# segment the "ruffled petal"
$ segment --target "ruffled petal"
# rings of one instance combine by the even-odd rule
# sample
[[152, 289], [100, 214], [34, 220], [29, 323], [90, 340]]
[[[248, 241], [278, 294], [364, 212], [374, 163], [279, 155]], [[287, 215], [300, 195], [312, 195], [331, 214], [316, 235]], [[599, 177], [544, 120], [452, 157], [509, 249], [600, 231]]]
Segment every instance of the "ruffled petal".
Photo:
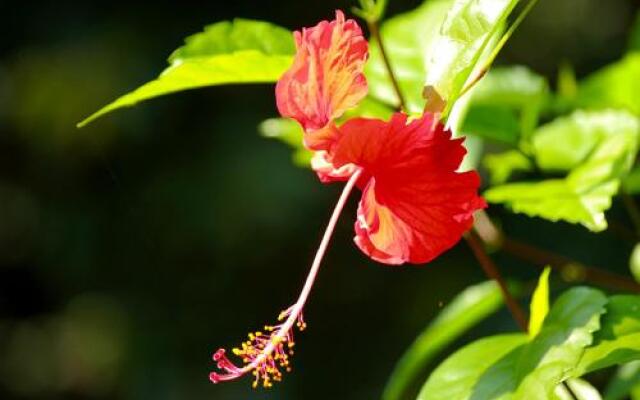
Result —
[[458, 242], [461, 237], [473, 224], [473, 212], [486, 206], [484, 200], [476, 194], [481, 181], [475, 171], [460, 173], [456, 172], [466, 152], [462, 144], [463, 139], [451, 139], [451, 135], [430, 113], [407, 124], [407, 116], [399, 113], [393, 116], [390, 122], [360, 118], [349, 121], [340, 128], [341, 134], [331, 151], [330, 162], [338, 169], [346, 165], [354, 165], [363, 168], [363, 178], [359, 185], [364, 191], [358, 208], [355, 242], [361, 250], [375, 260], [389, 264], [401, 264], [405, 262], [416, 264], [429, 262]]
[[[294, 33], [297, 51], [293, 64], [287, 72], [281, 77], [276, 86], [276, 95], [278, 110], [283, 116], [297, 119], [309, 136], [314, 136], [314, 132], [322, 129], [335, 119], [340, 117], [346, 110], [355, 106], [367, 94], [367, 83], [363, 71], [368, 54], [368, 45], [360, 28], [354, 20], [346, 20], [342, 11], [336, 11], [336, 19], [330, 22], [323, 21], [311, 28], [306, 28], [299, 32]], [[325, 140], [317, 141], [311, 138], [304, 140], [310, 148], [316, 150], [327, 148]]]

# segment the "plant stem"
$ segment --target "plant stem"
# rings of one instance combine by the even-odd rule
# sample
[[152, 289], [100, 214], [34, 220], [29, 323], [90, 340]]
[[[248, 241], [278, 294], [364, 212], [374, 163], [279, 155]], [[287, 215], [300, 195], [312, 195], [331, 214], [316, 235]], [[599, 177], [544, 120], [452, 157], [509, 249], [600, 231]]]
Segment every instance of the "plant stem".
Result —
[[621, 275], [613, 273], [603, 269], [585, 265], [568, 257], [508, 237], [494, 225], [485, 212], [477, 212], [474, 226], [482, 241], [488, 245], [493, 246], [518, 258], [543, 268], [548, 265], [553, 269], [560, 272], [566, 279], [574, 281], [581, 280], [612, 289], [640, 293], [640, 284]]
[[378, 44], [380, 51], [381, 56], [386, 69], [395, 92], [397, 96], [399, 101], [399, 105], [402, 110], [406, 110], [406, 103], [403, 96], [398, 82], [394, 73], [383, 42], [380, 33], [377, 21], [368, 21], [368, 26], [371, 34], [374, 39]]
[[527, 332], [527, 319], [523, 310], [512, 295], [509, 292], [506, 284], [493, 260], [489, 257], [480, 238], [474, 229], [471, 229], [465, 236], [466, 240], [473, 252], [476, 258], [482, 267], [487, 276], [497, 282], [504, 298], [505, 302], [518, 326], [525, 332]]
[[622, 189], [621, 194], [624, 205], [630, 217], [634, 227], [637, 236], [640, 237], [640, 211], [634, 200], [632, 196], [627, 193]]

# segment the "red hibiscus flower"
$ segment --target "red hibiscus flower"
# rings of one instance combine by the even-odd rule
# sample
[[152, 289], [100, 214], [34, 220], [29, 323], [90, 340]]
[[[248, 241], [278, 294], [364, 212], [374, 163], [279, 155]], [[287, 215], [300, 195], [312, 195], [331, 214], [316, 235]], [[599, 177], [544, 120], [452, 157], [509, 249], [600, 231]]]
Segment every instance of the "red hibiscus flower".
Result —
[[387, 122], [375, 119], [355, 118], [338, 127], [332, 122], [366, 95], [367, 87], [362, 71], [367, 57], [367, 44], [358, 25], [352, 20], [345, 21], [343, 14], [337, 10], [335, 22], [324, 21], [313, 27], [295, 33], [297, 52], [293, 65], [280, 79], [276, 88], [278, 109], [283, 116], [296, 119], [305, 129], [305, 146], [317, 152], [311, 164], [323, 182], [348, 180], [332, 214], [302, 290], [296, 302], [280, 314], [278, 322], [248, 336], [246, 341], [232, 351], [243, 364], [238, 365], [231, 361], [224, 349], [217, 350], [213, 357], [219, 370], [210, 374], [211, 381], [215, 383], [253, 374], [255, 387], [260, 384], [267, 387], [282, 379], [282, 371], [289, 371], [294, 342], [294, 330], [305, 330], [303, 311], [338, 219], [353, 188], [357, 185], [363, 192], [357, 213], [355, 242], [362, 251], [373, 259], [387, 264], [426, 263], [453, 246], [472, 225], [474, 211], [487, 206], [477, 193], [480, 182], [477, 172], [457, 172], [466, 151], [462, 144], [463, 139], [454, 139], [438, 120], [439, 116], [429, 113], [408, 123], [406, 114], [397, 113]]
[[283, 116], [296, 119], [307, 133], [304, 140], [308, 147], [317, 150], [325, 148], [335, 132], [332, 121], [341, 116], [346, 110], [355, 106], [367, 94], [367, 83], [363, 71], [368, 55], [368, 44], [356, 22], [350, 19], [345, 21], [344, 13], [336, 10], [336, 19], [330, 22], [324, 21], [311, 28], [305, 28], [294, 33], [297, 51], [293, 64], [277, 83], [276, 94], [278, 110]]
[[340, 126], [340, 134], [330, 150], [330, 161], [337, 170], [355, 166], [362, 168], [363, 173], [357, 184], [364, 192], [358, 207], [355, 242], [362, 251], [375, 260], [389, 264], [401, 264], [407, 262], [417, 264], [428, 262], [454, 245], [473, 224], [473, 212], [486, 206], [485, 201], [476, 194], [481, 181], [475, 171], [456, 173], [466, 152], [462, 144], [464, 139], [451, 139], [451, 133], [445, 130], [433, 114], [428, 114], [407, 124], [407, 116], [397, 112], [389, 122], [373, 119], [355, 118]]

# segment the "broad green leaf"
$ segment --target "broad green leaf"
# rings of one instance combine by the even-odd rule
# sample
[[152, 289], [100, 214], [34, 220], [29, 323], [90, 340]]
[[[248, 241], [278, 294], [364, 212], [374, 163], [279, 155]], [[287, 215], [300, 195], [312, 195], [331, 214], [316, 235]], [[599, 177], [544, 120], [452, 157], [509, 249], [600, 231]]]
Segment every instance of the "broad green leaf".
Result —
[[499, 186], [487, 190], [483, 195], [488, 202], [495, 203], [503, 203], [515, 213], [522, 213], [531, 217], [540, 217], [555, 222], [561, 220], [568, 222], [582, 225], [593, 231], [601, 231], [606, 229], [607, 225], [604, 213], [611, 205], [611, 198], [617, 193], [619, 185], [616, 181], [605, 182], [586, 188], [574, 187], [567, 180], [556, 179], [533, 183], [516, 183]]
[[437, 36], [431, 46], [432, 50], [427, 56], [425, 85], [433, 87], [438, 94], [447, 102], [447, 113], [459, 96], [465, 83], [470, 79], [475, 79], [474, 73], [480, 73], [475, 69], [481, 57], [494, 38], [500, 33], [506, 19], [518, 1], [514, 0], [455, 0]]
[[[518, 333], [494, 336], [478, 340], [464, 347], [445, 360], [431, 375], [421, 390], [417, 400], [460, 400], [473, 399], [478, 400], [491, 398], [484, 395], [477, 395], [482, 378], [492, 370], [491, 374], [496, 377], [490, 382], [496, 388], [496, 394], [500, 394], [501, 388], [513, 378], [510, 370], [513, 366], [514, 359], [513, 354], [518, 353], [528, 340], [527, 335]], [[503, 397], [492, 397], [491, 399], [498, 399]], [[501, 380], [501, 375], [505, 376]]]
[[530, 306], [530, 316], [528, 328], [530, 337], [534, 337], [539, 333], [545, 318], [549, 311], [549, 281], [550, 267], [546, 267], [539, 278], [538, 284], [533, 294]]
[[626, 295], [611, 296], [607, 306], [607, 310], [602, 319], [601, 328], [594, 336], [594, 343], [586, 349], [573, 376], [579, 376], [600, 369], [640, 359], [640, 296]]
[[636, 280], [636, 281], [640, 282], [640, 244], [636, 244], [632, 252], [630, 259], [630, 270], [633, 276]]
[[640, 129], [640, 123], [636, 117], [623, 111], [605, 110], [607, 111], [591, 112], [578, 111], [566, 117], [559, 118], [539, 128], [534, 134], [532, 141], [533, 151], [538, 166], [544, 170], [554, 170], [567, 171], [584, 162], [597, 148], [605, 146], [605, 142], [616, 136], [625, 136], [623, 140], [627, 145], [628, 149], [612, 149], [620, 152], [611, 156], [627, 158], [627, 162], [631, 162], [635, 156]]
[[628, 398], [629, 395], [633, 400], [640, 399], [640, 361], [633, 361], [619, 367], [615, 375], [606, 387], [604, 399], [607, 400], [622, 400]]
[[[597, 389], [588, 382], [581, 379], [568, 379], [566, 382], [566, 387], [563, 385], [558, 385], [555, 390], [555, 395], [558, 396], [559, 400], [603, 400]], [[567, 389], [567, 386], [571, 391], [570, 393]]]
[[605, 310], [607, 299], [602, 292], [591, 288], [579, 287], [567, 291], [557, 299], [547, 317], [540, 332], [523, 350], [516, 366], [516, 374], [519, 384], [513, 398], [519, 400], [528, 400], [545, 399], [551, 396], [557, 384], [570, 377], [587, 346], [591, 345], [594, 340], [594, 334], [600, 327], [600, 319]]
[[483, 165], [489, 172], [491, 185], [499, 185], [504, 183], [511, 177], [513, 173], [520, 171], [530, 171], [533, 169], [533, 165], [527, 157], [519, 151], [515, 150], [509, 151], [497, 154], [489, 154], [484, 157]]
[[553, 221], [563, 220], [572, 223], [579, 223], [593, 231], [601, 231], [607, 228], [607, 224], [604, 213], [611, 205], [611, 199], [618, 191], [621, 179], [628, 171], [636, 155], [640, 130], [637, 119], [624, 112], [606, 111], [588, 113], [578, 112], [547, 125], [534, 134], [533, 145], [538, 164], [548, 169], [573, 168], [565, 179], [553, 179], [531, 183], [513, 183], [492, 188], [485, 192], [485, 197], [489, 202], [505, 204], [515, 212], [544, 218]]
[[494, 400], [498, 399], [539, 400], [555, 398], [553, 393], [559, 383], [573, 376], [575, 368], [586, 347], [593, 343], [593, 334], [600, 326], [599, 320], [607, 300], [605, 296], [597, 290], [582, 287], [572, 289], [566, 292], [554, 303], [538, 335], [530, 340], [525, 334], [495, 336], [477, 341], [456, 352], [441, 364], [431, 375], [424, 386], [418, 399]]
[[627, 194], [635, 195], [640, 193], [640, 167], [636, 166], [623, 178], [622, 182], [623, 188]]
[[427, 327], [407, 350], [397, 364], [386, 386], [382, 396], [383, 400], [400, 400], [406, 398], [406, 390], [419, 375], [424, 367], [444, 348], [477, 323], [496, 311], [502, 304], [501, 293], [498, 286], [492, 281], [487, 281], [467, 288], [454, 298], [451, 303], [444, 308], [433, 322]]
[[623, 59], [604, 68], [596, 72], [588, 77], [580, 84], [575, 106], [581, 108], [595, 109], [612, 108], [618, 108], [625, 109], [636, 114], [640, 114], [640, 104], [636, 94], [640, 92], [640, 80], [637, 79], [640, 74], [640, 52], [633, 52], [624, 57]]
[[107, 113], [120, 108], [132, 106], [141, 101], [179, 91], [207, 86], [237, 83], [264, 83], [276, 81], [290, 65], [295, 51], [292, 34], [288, 30], [266, 22], [241, 19], [236, 19], [232, 22], [225, 21], [210, 25], [202, 32], [188, 37], [184, 46], [177, 49], [169, 58], [170, 66], [161, 73], [158, 78], [143, 85], [131, 92], [117, 99], [78, 124], [81, 127]]
[[282, 141], [293, 149], [293, 163], [301, 167], [310, 167], [310, 163], [313, 153], [304, 147], [303, 142], [303, 137], [304, 133], [302, 128], [294, 119], [280, 118], [274, 118], [263, 121], [258, 128], [262, 136], [269, 138], [273, 138]]
[[[394, 73], [407, 104], [408, 112], [419, 113], [423, 112], [425, 100], [421, 97], [426, 72], [425, 65], [425, 60], [434, 50], [432, 44], [445, 18], [447, 12], [453, 4], [453, 0], [428, 0], [414, 10], [394, 17], [383, 23], [380, 32]], [[370, 96], [394, 107], [398, 106], [399, 102], [376, 42], [372, 40], [370, 44], [370, 57], [365, 70], [368, 82]]]

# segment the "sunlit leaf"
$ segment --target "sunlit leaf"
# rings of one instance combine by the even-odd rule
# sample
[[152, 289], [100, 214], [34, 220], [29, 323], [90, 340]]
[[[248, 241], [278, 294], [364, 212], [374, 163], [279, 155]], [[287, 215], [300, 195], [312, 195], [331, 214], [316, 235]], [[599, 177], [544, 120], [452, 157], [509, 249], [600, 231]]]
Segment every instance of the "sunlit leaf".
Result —
[[586, 347], [593, 342], [593, 334], [600, 326], [600, 316], [605, 311], [606, 297], [599, 291], [587, 288], [574, 288], [566, 292], [554, 303], [538, 335], [530, 341], [527, 335], [521, 334], [496, 336], [479, 340], [459, 350], [442, 363], [431, 375], [422, 389], [418, 400], [460, 399], [486, 400], [507, 399], [528, 400], [553, 398], [553, 393], [557, 385], [564, 380], [571, 377]]
[[576, 101], [576, 107], [592, 109], [615, 108], [620, 108], [625, 109], [636, 114], [640, 114], [640, 105], [637, 95], [640, 91], [640, 82], [637, 78], [640, 74], [640, 52], [633, 52], [624, 57], [623, 59], [600, 70], [588, 77], [580, 84]]
[[437, 93], [447, 102], [447, 111], [451, 108], [460, 95], [464, 85], [474, 72], [481, 57], [495, 36], [499, 34], [507, 17], [518, 2], [517, 0], [455, 0], [432, 46], [433, 50], [428, 55], [426, 66], [426, 77], [425, 84], [434, 88]]
[[565, 171], [574, 168], [591, 156], [595, 149], [605, 146], [605, 142], [614, 137], [624, 136], [613, 140], [623, 140], [627, 143], [628, 149], [619, 149], [621, 153], [613, 156], [625, 158], [629, 162], [634, 158], [640, 131], [640, 125], [636, 117], [628, 113], [621, 111], [606, 110], [597, 112], [588, 112], [578, 111], [566, 117], [559, 118], [539, 128], [534, 134], [532, 139], [533, 151], [538, 166], [544, 170], [554, 170]]
[[489, 171], [490, 177], [490, 183], [493, 185], [497, 185], [505, 183], [512, 175], [514, 173], [520, 171], [532, 171], [533, 165], [529, 159], [519, 151], [515, 150], [511, 150], [503, 153], [486, 155], [483, 161], [483, 166]]
[[237, 19], [232, 22], [225, 21], [210, 25], [202, 32], [188, 37], [184, 46], [176, 50], [169, 58], [170, 66], [161, 73], [158, 78], [143, 85], [131, 92], [117, 99], [78, 124], [80, 127], [105, 114], [119, 108], [132, 106], [141, 101], [179, 91], [207, 86], [236, 83], [262, 83], [276, 81], [289, 66], [295, 51], [292, 34], [288, 30], [266, 22], [241, 19]]
[[503, 203], [515, 212], [544, 218], [553, 221], [563, 220], [572, 223], [579, 223], [593, 231], [602, 231], [608, 226], [603, 212], [610, 208], [612, 198], [618, 191], [621, 178], [628, 172], [637, 152], [639, 129], [637, 119], [624, 112], [605, 111], [592, 113], [577, 112], [568, 117], [560, 119], [540, 129], [533, 137], [533, 144], [538, 164], [548, 169], [562, 169], [573, 168], [565, 179], [552, 179], [539, 182], [513, 183], [495, 187], [485, 192], [485, 197], [489, 202]]
[[538, 284], [533, 294], [530, 306], [530, 316], [528, 330], [530, 336], [535, 337], [540, 331], [543, 322], [549, 311], [549, 281], [550, 267], [546, 267], [539, 278]]
[[[603, 400], [597, 389], [588, 382], [581, 379], [568, 379], [564, 385], [558, 385], [555, 390], [555, 395], [558, 396], [559, 400]], [[567, 389], [567, 386], [571, 391], [570, 393]]]
[[[425, 101], [422, 97], [422, 91], [426, 72], [425, 60], [434, 50], [432, 44], [445, 18], [447, 12], [453, 4], [453, 0], [431, 0], [425, 2], [419, 7], [414, 10], [394, 17], [382, 24], [381, 35], [395, 75], [407, 104], [408, 111], [417, 113], [423, 110]], [[398, 106], [399, 102], [385, 66], [376, 42], [372, 40], [370, 44], [370, 57], [365, 70], [369, 86], [370, 96], [395, 107]]]
[[417, 378], [424, 367], [430, 361], [445, 347], [473, 326], [494, 312], [502, 303], [501, 293], [497, 285], [492, 280], [467, 288], [458, 295], [443, 309], [435, 320], [427, 327], [407, 350], [397, 364], [385, 388], [382, 398], [386, 400], [400, 400], [406, 398], [405, 392], [410, 384]]

